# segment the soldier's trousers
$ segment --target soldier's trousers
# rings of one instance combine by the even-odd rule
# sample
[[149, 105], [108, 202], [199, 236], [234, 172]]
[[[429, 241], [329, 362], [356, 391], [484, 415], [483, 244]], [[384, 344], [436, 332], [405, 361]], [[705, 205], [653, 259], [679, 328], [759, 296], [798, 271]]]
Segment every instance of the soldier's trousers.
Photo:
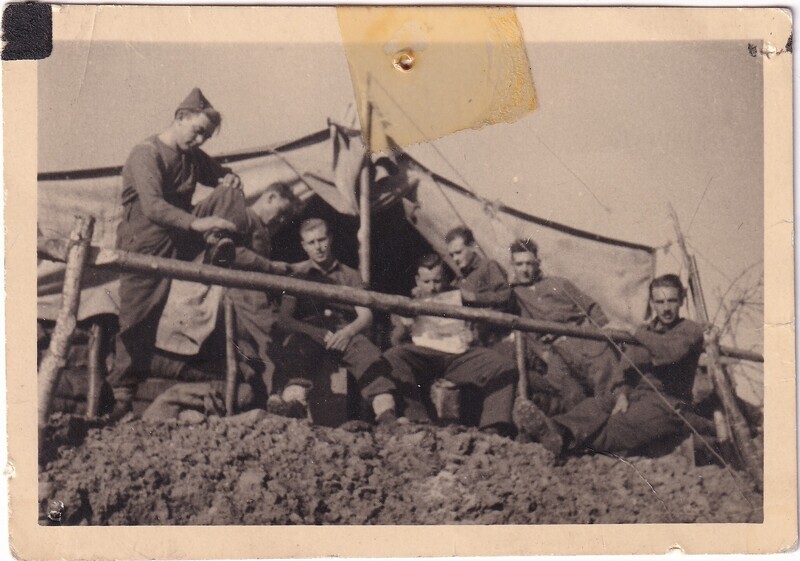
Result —
[[623, 382], [623, 369], [619, 357], [609, 342], [564, 337], [554, 341], [549, 354], [547, 368], [546, 379], [559, 390], [559, 404], [556, 412], [569, 411], [588, 397], [600, 397], [611, 394], [614, 389]]
[[511, 414], [517, 377], [516, 367], [513, 361], [489, 349], [474, 347], [461, 354], [451, 354], [411, 344], [405, 344], [391, 349], [383, 354], [383, 358], [391, 367], [391, 376], [397, 386], [395, 391], [401, 395], [409, 395], [413, 397], [419, 387], [426, 386], [435, 378], [443, 378], [452, 382], [459, 386], [471, 386], [477, 389], [480, 394], [482, 403], [479, 424], [481, 428], [501, 424], [512, 424]]
[[362, 397], [370, 403], [377, 394], [390, 392], [395, 385], [388, 379], [389, 373], [388, 365], [381, 358], [381, 352], [368, 338], [361, 334], [354, 335], [344, 352], [330, 351], [325, 349], [324, 345], [304, 333], [292, 333], [284, 343], [282, 377], [285, 381], [277, 386], [296, 385], [310, 387], [315, 374], [329, 356], [346, 368], [355, 379]]
[[[157, 328], [169, 291], [171, 279], [165, 276], [152, 276], [123, 272], [120, 276], [119, 295], [120, 299], [119, 326], [114, 367], [108, 381], [111, 386], [135, 388], [149, 373], [155, 350]], [[139, 201], [125, 207], [125, 213], [118, 229], [117, 246], [121, 250], [161, 257], [191, 260], [204, 248], [204, 242], [200, 234], [169, 229], [154, 223], [144, 216]], [[214, 215], [223, 217], [231, 221], [240, 229], [244, 229], [246, 222], [244, 194], [239, 190], [219, 186], [205, 199], [201, 201], [192, 209], [192, 213], [199, 217]]]
[[689, 429], [676, 413], [682, 406], [681, 402], [667, 397], [667, 403], [649, 388], [635, 388], [629, 396], [629, 407], [625, 413], [611, 414], [616, 399], [609, 395], [586, 399], [566, 413], [552, 417], [555, 422], [568, 429], [572, 437], [571, 446], [577, 448], [587, 448], [592, 450], [612, 452], [633, 450], [650, 443], [678, 434]]

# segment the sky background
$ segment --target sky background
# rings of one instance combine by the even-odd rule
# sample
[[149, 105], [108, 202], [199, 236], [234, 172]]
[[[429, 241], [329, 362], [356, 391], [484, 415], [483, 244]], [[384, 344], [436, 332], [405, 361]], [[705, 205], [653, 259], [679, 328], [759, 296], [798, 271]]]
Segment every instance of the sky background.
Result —
[[[416, 146], [409, 151], [437, 172], [463, 183], [480, 195], [567, 225], [613, 237], [659, 247], [675, 239], [667, 204], [675, 208], [698, 261], [712, 316], [720, 295], [740, 272], [763, 259], [763, 105], [761, 57], [749, 56], [746, 42], [678, 43], [536, 43], [525, 37], [540, 108], [517, 122], [458, 132], [434, 142], [438, 152], [429, 145]], [[224, 116], [223, 130], [203, 147], [211, 154], [230, 153], [294, 138], [326, 127], [326, 117], [342, 115], [354, 96], [343, 48], [337, 44], [155, 44], [95, 41], [90, 43], [56, 43], [52, 56], [39, 64], [39, 171], [52, 171], [121, 165], [134, 144], [169, 125], [174, 109], [193, 86], [199, 86]], [[674, 247], [659, 263], [659, 272], [678, 272], [680, 255]], [[760, 344], [761, 318], [756, 318], [741, 346]]]

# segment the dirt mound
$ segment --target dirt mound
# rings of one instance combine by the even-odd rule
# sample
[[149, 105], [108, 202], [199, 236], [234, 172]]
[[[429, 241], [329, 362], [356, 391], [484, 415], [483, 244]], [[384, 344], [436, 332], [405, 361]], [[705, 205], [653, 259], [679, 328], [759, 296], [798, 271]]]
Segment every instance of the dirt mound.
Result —
[[228, 419], [212, 418], [154, 424], [138, 420], [109, 427], [74, 428], [75, 421], [63, 416], [55, 418], [56, 425], [70, 427], [70, 437], [50, 441], [57, 450], [39, 474], [42, 511], [49, 498], [64, 501], [64, 524], [432, 524], [465, 523], [498, 524], [678, 522], [755, 522], [761, 520], [761, 497], [750, 492], [745, 499], [729, 473], [717, 466], [693, 467], [678, 453], [656, 459], [595, 456], [570, 457], [563, 465], [554, 465], [552, 456], [538, 444], [524, 444], [457, 426], [444, 428], [407, 424], [388, 430], [353, 426], [351, 430], [310, 426], [307, 422], [271, 416], [259, 410]]

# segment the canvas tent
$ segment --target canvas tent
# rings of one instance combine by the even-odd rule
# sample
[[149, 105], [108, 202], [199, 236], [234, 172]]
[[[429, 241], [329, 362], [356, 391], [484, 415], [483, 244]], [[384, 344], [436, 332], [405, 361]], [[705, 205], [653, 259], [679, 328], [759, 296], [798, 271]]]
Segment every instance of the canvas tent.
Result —
[[[482, 252], [511, 271], [508, 246], [515, 237], [531, 237], [538, 243], [546, 274], [566, 277], [596, 299], [611, 318], [635, 323], [645, 317], [648, 283], [655, 269], [655, 249], [646, 246], [596, 235], [571, 225], [559, 224], [536, 216], [535, 193], [511, 194], [513, 200], [496, 193], [480, 193], [446, 177], [405, 151], [397, 150], [390, 153], [371, 155], [372, 166], [370, 196], [373, 222], [380, 222], [382, 217], [401, 212], [409, 225], [435, 250], [446, 257], [443, 235], [452, 227], [463, 224], [473, 229]], [[270, 147], [217, 157], [242, 177], [248, 199], [253, 200], [271, 184], [278, 181], [291, 184], [301, 199], [312, 201], [338, 215], [358, 222], [358, 190], [364, 150], [359, 131], [351, 119], [343, 124], [330, 119], [326, 128], [309, 135]], [[96, 220], [93, 244], [103, 247], [115, 247], [116, 228], [122, 214], [120, 168], [41, 173], [38, 179], [38, 229], [41, 236], [67, 238], [76, 214], [93, 215]], [[115, 274], [90, 269], [85, 276], [78, 319], [85, 319], [98, 314], [116, 314], [119, 306]], [[58, 311], [64, 265], [40, 260], [38, 266], [38, 314], [41, 319], [54, 319]], [[377, 227], [370, 242], [373, 254], [391, 246], [391, 232], [378, 233]], [[199, 187], [196, 198], [206, 196], [210, 190]]]

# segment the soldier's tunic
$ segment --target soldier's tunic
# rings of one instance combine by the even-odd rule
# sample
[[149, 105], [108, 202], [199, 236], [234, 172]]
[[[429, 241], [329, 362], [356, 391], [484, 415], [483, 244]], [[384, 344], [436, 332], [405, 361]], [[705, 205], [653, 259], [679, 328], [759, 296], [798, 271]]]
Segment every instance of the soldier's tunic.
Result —
[[[198, 148], [183, 153], [164, 144], [156, 135], [135, 146], [124, 166], [122, 174], [123, 188], [122, 198], [123, 214], [117, 233], [117, 247], [122, 250], [169, 258], [192, 259], [203, 249], [203, 237], [189, 230], [195, 218], [223, 213], [243, 195], [238, 189], [216, 188], [213, 194], [193, 207], [191, 201], [198, 183], [214, 187], [230, 171], [220, 165]], [[155, 337], [159, 319], [170, 288], [170, 278], [127, 273], [121, 273], [120, 278], [119, 332], [115, 367], [109, 381], [112, 386], [135, 386], [148, 371], [155, 347]], [[241, 222], [236, 228], [245, 228]]]
[[657, 319], [636, 331], [635, 337], [644, 347], [631, 346], [626, 353], [648, 381], [634, 371], [626, 373], [634, 380], [629, 396], [628, 412], [611, 415], [615, 400], [611, 395], [586, 399], [569, 412], [553, 417], [554, 421], [568, 429], [572, 436], [572, 447], [586, 447], [599, 451], [628, 451], [689, 429], [675, 412], [686, 409], [691, 402], [692, 390], [698, 361], [703, 348], [703, 331], [701, 325], [686, 319], [680, 319], [671, 326], [664, 326]]
[[[418, 407], [423, 407], [428, 410], [428, 417], [436, 413], [429, 399], [429, 390], [434, 381], [441, 378], [458, 386], [475, 388], [481, 401], [478, 423], [481, 428], [499, 425], [510, 425], [515, 385], [517, 374], [515, 364], [508, 358], [491, 349], [471, 346], [473, 335], [467, 322], [422, 316], [414, 319], [397, 318], [396, 329], [393, 340], [401, 341], [405, 331], [411, 338], [413, 343], [399, 344], [383, 354], [383, 360], [391, 366], [392, 388], [381, 387], [383, 391], [390, 391], [399, 397], [407, 413]], [[467, 411], [462, 421], [475, 421], [473, 411]], [[431, 298], [445, 297], [447, 292]]]
[[[506, 311], [508, 306], [511, 294], [511, 290], [505, 270], [495, 261], [484, 258], [475, 253], [471, 261], [458, 275], [453, 284], [457, 288], [472, 292], [475, 296], [475, 302], [464, 304], [468, 306], [491, 308], [500, 311]], [[507, 330], [483, 324], [476, 323], [473, 327], [476, 341], [485, 346], [489, 346], [495, 343], [508, 333]]]
[[[332, 356], [353, 375], [363, 396], [370, 401], [372, 397], [383, 392], [390, 384], [384, 379], [388, 369], [380, 362], [381, 352], [363, 333], [355, 334], [343, 353], [325, 350], [324, 332], [335, 333], [356, 319], [356, 311], [354, 306], [318, 302], [300, 299], [296, 305], [295, 318], [318, 329], [318, 334], [295, 332], [279, 320], [279, 325], [290, 334], [284, 344], [284, 385], [296, 384], [311, 387], [314, 374], [327, 356]], [[327, 270], [322, 269], [312, 260], [294, 264], [294, 274], [311, 281], [360, 288], [365, 288], [359, 272], [337, 261], [333, 262]]]
[[[587, 397], [609, 394], [622, 384], [622, 372], [617, 354], [608, 342], [568, 337], [560, 337], [549, 343], [551, 336], [532, 333], [526, 333], [528, 370], [535, 370], [540, 359], [546, 358], [546, 380], [557, 389], [560, 398], [551, 400], [545, 409], [552, 414], [570, 409]], [[530, 285], [515, 285], [512, 292], [512, 309], [521, 316], [530, 319], [581, 326], [602, 327], [609, 322], [601, 307], [596, 302], [566, 279], [559, 277], [545, 277]]]

